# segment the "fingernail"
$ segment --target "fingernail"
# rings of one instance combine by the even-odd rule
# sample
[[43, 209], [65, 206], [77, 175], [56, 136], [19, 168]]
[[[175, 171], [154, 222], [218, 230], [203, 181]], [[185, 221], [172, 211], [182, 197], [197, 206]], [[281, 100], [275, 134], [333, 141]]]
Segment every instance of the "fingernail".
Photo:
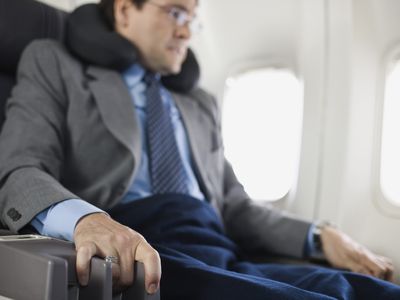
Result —
[[153, 283], [154, 284], [150, 284], [148, 288], [148, 293], [150, 294], [154, 294], [157, 290], [157, 285]]

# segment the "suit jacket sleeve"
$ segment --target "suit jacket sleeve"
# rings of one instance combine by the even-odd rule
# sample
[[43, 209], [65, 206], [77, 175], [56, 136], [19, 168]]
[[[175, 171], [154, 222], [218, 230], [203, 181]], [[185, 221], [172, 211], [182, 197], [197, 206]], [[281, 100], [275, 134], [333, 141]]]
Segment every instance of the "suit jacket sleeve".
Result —
[[18, 85], [12, 90], [12, 95], [7, 104], [6, 121], [3, 127], [0, 138], [0, 219], [2, 226], [16, 232], [31, 221], [34, 216], [46, 208], [62, 200], [74, 198], [79, 198], [65, 188], [59, 183], [66, 140], [65, 125], [65, 117], [67, 106], [59, 67], [54, 53], [43, 43], [33, 42], [23, 53], [18, 72]]
[[288, 213], [272, 207], [269, 203], [263, 202], [256, 202], [250, 199], [237, 179], [229, 162], [225, 160], [224, 165], [224, 204], [222, 212], [223, 217], [228, 234], [235, 240], [245, 249], [251, 252], [264, 251], [276, 254], [297, 257], [303, 257], [303, 251], [308, 231], [312, 223], [300, 219]]
[[[250, 252], [265, 251], [276, 254], [297, 257], [302, 257], [306, 239], [311, 223], [279, 210], [272, 207], [271, 203], [265, 202], [253, 201], [247, 194], [235, 175], [230, 163], [224, 158], [222, 142], [220, 147], [221, 151], [214, 151], [214, 153], [220, 153], [216, 159], [208, 166], [214, 170], [206, 170], [214, 175], [212, 179], [215, 185], [222, 185], [222, 191], [216, 193], [217, 204], [223, 219], [228, 235], [240, 245], [241, 247]], [[203, 100], [208, 97], [208, 101], [203, 101], [202, 104], [207, 103], [209, 113], [215, 121], [214, 123], [216, 127], [212, 132], [218, 132], [218, 137], [212, 139], [222, 141], [221, 133], [220, 114], [219, 109], [214, 98], [209, 95], [206, 97], [203, 90]], [[222, 197], [218, 196], [220, 193]]]

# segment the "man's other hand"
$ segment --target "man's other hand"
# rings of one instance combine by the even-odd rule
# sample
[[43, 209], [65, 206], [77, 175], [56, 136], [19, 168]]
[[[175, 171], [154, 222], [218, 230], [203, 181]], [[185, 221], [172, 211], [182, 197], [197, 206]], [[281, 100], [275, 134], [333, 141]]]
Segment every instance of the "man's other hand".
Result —
[[113, 276], [114, 288], [119, 289], [126, 287], [132, 284], [134, 279], [133, 266], [135, 260], [144, 263], [145, 273], [145, 284], [147, 292], [151, 294], [155, 293], [158, 289], [161, 276], [161, 267], [160, 258], [156, 250], [150, 246], [141, 234], [115, 221], [107, 215], [103, 213], [96, 213], [85, 216], [81, 219], [75, 227], [74, 238], [75, 246], [77, 251], [76, 268], [78, 279], [81, 285], [87, 285], [89, 278], [90, 259], [96, 255], [100, 257], [113, 256], [118, 257], [118, 266], [113, 266]]
[[373, 253], [363, 246], [354, 241], [348, 236], [334, 227], [326, 226], [321, 230], [321, 239], [324, 253], [328, 261], [333, 267], [346, 269], [363, 274], [375, 276], [375, 277], [393, 282], [395, 278], [393, 274], [394, 270], [392, 263], [388, 258], [377, 255]]

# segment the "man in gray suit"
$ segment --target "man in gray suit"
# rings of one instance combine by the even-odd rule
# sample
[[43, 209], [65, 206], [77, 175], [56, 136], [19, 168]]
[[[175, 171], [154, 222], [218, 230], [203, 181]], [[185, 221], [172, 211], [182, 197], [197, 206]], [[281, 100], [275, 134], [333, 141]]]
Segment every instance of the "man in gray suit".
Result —
[[[138, 48], [140, 62], [122, 73], [90, 65], [86, 67], [59, 44], [52, 41], [38, 41], [30, 45], [23, 54], [18, 73], [18, 83], [8, 102], [7, 117], [0, 138], [0, 219], [2, 226], [16, 232], [30, 223], [39, 233], [74, 241], [77, 252], [77, 274], [82, 285], [88, 282], [90, 258], [95, 255], [114, 259], [119, 264], [118, 273], [114, 275], [121, 286], [130, 285], [133, 279], [133, 260], [141, 261], [145, 264], [146, 288], [150, 294], [158, 289], [161, 276], [160, 258], [156, 250], [137, 232], [115, 221], [105, 212], [115, 206], [153, 195], [150, 155], [146, 128], [148, 92], [149, 86], [144, 78], [149, 71], [161, 75], [178, 73], [185, 58], [195, 19], [197, 0], [101, 0], [101, 7], [116, 31]], [[250, 199], [236, 178], [230, 165], [224, 157], [220, 133], [219, 112], [215, 100], [203, 90], [196, 89], [186, 94], [178, 94], [161, 87], [161, 95], [171, 117], [178, 150], [183, 166], [187, 194], [202, 201], [208, 201], [222, 219], [228, 236], [246, 250], [259, 250], [296, 257], [303, 257], [305, 245], [310, 255], [321, 250], [327, 260], [334, 266], [393, 281], [393, 267], [388, 259], [374, 254], [332, 226], [315, 224], [296, 218]]]

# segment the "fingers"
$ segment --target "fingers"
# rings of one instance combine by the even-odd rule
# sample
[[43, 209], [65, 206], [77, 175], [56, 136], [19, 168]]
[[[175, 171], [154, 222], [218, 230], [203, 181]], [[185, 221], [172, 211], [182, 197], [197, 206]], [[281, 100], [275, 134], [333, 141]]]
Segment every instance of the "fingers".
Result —
[[136, 249], [135, 255], [136, 259], [144, 264], [145, 272], [145, 283], [146, 289], [149, 294], [153, 294], [158, 290], [161, 277], [161, 264], [159, 255], [156, 250], [155, 250], [143, 239]]
[[359, 265], [363, 268], [368, 270], [369, 275], [371, 275], [378, 278], [383, 279], [385, 272], [385, 268], [382, 263], [378, 260], [377, 260], [375, 256], [371, 253], [366, 252], [366, 250], [362, 250], [358, 255], [359, 259], [358, 260]]
[[394, 275], [394, 268], [395, 267], [391, 266], [387, 268], [389, 269], [388, 270], [384, 279], [385, 280], [386, 280], [393, 283], [395, 282]]
[[376, 257], [383, 263], [383, 264], [385, 268], [384, 276], [383, 279], [392, 282], [394, 282], [394, 268], [393, 264], [391, 260], [385, 257], [379, 256]]
[[353, 271], [364, 274], [373, 276], [381, 279], [390, 281], [394, 282], [394, 269], [393, 265], [389, 259], [374, 254], [365, 248], [361, 248], [353, 254], [353, 259], [354, 263], [352, 264], [350, 269]]
[[132, 284], [134, 278], [133, 269], [134, 261], [138, 260], [144, 263], [146, 290], [151, 294], [158, 290], [161, 274], [161, 265], [159, 255], [147, 242], [141, 235], [133, 230], [114, 221], [106, 215], [100, 214], [94, 214], [82, 219], [75, 228], [74, 237], [77, 253], [76, 269], [79, 282], [82, 285], [87, 285], [89, 279], [90, 261], [94, 254], [101, 257], [114, 256], [118, 258], [118, 264], [112, 263], [113, 284], [113, 288], [122, 289]]
[[329, 228], [329, 227], [321, 232], [321, 240], [322, 238], [324, 252], [329, 262], [335, 267], [348, 269], [352, 271], [380, 278], [384, 280], [393, 281], [394, 279], [394, 270], [393, 265], [389, 259], [375, 254], [353, 240], [342, 232], [334, 228]]
[[159, 256], [156, 250], [154, 250], [140, 234], [130, 229], [128, 229], [125, 235], [116, 236], [113, 242], [114, 247], [119, 251], [118, 253], [120, 262], [119, 266], [120, 270], [120, 276], [116, 286], [119, 288], [126, 287], [132, 284], [134, 279], [133, 268], [134, 261], [137, 260], [144, 264], [145, 272], [145, 283], [146, 289], [149, 294], [155, 293], [158, 289], [161, 276], [161, 264]]
[[133, 268], [134, 258], [132, 254], [131, 248], [135, 246], [135, 239], [129, 231], [114, 237], [112, 243], [118, 252], [120, 273], [118, 284], [124, 287], [126, 287], [132, 284], [134, 279]]
[[97, 254], [97, 248], [95, 244], [93, 243], [87, 242], [89, 243], [85, 243], [80, 246], [76, 248], [77, 252], [76, 261], [76, 270], [78, 278], [79, 283], [83, 286], [86, 286], [88, 282], [89, 278], [90, 261], [93, 256]]
[[113, 290], [116, 291], [122, 291], [123, 287], [120, 283], [119, 280], [119, 279], [121, 276], [121, 269], [120, 265], [116, 263], [112, 263], [112, 269], [111, 267], [112, 272], [112, 276]]
[[375, 256], [372, 254], [370, 255], [366, 255], [366, 263], [367, 267], [371, 270], [373, 276], [381, 279], [385, 279], [386, 275], [386, 274], [388, 271], [386, 266], [384, 262], [380, 260]]

